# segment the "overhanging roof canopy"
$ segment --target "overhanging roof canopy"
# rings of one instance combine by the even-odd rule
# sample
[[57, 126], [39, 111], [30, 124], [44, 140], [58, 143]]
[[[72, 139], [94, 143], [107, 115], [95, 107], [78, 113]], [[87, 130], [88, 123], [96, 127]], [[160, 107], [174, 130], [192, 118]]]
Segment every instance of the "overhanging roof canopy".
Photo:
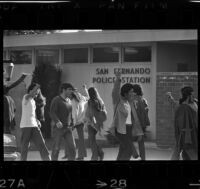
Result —
[[172, 30], [104, 30], [101, 32], [88, 32], [66, 33], [59, 33], [49, 34], [27, 35], [5, 36], [3, 40], [3, 47], [17, 47], [30, 46], [57, 45], [78, 44], [111, 43], [117, 43], [140, 42], [151, 42], [166, 41], [197, 40], [197, 30], [184, 29], [186, 30], [178, 29], [177, 30]]

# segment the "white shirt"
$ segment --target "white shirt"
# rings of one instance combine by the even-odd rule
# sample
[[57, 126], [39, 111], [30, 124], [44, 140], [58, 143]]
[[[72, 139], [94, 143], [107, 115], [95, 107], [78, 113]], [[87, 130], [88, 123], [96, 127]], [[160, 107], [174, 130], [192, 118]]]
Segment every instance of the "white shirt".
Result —
[[126, 124], [132, 124], [131, 115], [131, 107], [129, 103], [127, 102], [126, 106], [127, 105], [126, 107], [128, 111], [128, 116], [126, 120]]
[[80, 101], [81, 102], [78, 102], [73, 99], [72, 102], [72, 117], [75, 125], [78, 124], [83, 123], [85, 117], [85, 113], [87, 106], [87, 102], [86, 97], [85, 99], [83, 95]]
[[25, 94], [22, 100], [22, 113], [21, 117], [20, 128], [31, 127], [38, 127], [38, 123], [37, 123], [35, 111], [36, 109], [35, 100], [33, 98], [29, 98], [27, 101], [26, 98], [27, 94], [26, 96]]

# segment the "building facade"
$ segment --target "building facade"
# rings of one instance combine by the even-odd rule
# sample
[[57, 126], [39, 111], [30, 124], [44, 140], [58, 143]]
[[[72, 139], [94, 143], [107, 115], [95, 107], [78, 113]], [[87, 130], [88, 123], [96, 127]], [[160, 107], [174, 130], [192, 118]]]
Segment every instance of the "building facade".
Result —
[[198, 76], [197, 70], [197, 30], [110, 30], [104, 31], [98, 32], [57, 33], [46, 35], [34, 35], [10, 36], [4, 37], [3, 51], [4, 59], [12, 59], [15, 66], [13, 76], [13, 80], [17, 79], [21, 72], [32, 72], [37, 64], [53, 64], [60, 65], [62, 69], [62, 82], [70, 82], [82, 92], [82, 85], [85, 84], [89, 87], [94, 86], [96, 87], [105, 103], [108, 113], [108, 119], [105, 123], [105, 129], [109, 127], [111, 123], [113, 115], [113, 110], [111, 94], [114, 80], [114, 73], [120, 70], [122, 74], [122, 83], [128, 82], [141, 84], [144, 93], [144, 97], [147, 99], [149, 107], [149, 114], [151, 126], [147, 130], [148, 139], [154, 141], [161, 145], [170, 145], [174, 142], [173, 125], [173, 113], [168, 105], [165, 97], [165, 93], [170, 90], [177, 100], [178, 99], [180, 88], [186, 85], [193, 86], [197, 97]]

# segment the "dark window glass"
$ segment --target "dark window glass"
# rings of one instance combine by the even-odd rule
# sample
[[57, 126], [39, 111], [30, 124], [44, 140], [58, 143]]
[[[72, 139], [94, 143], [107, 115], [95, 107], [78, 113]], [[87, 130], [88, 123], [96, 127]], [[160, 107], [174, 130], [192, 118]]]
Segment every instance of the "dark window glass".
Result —
[[124, 54], [124, 62], [151, 62], [151, 48], [150, 46], [146, 47], [130, 46], [126, 47], [123, 48]]
[[97, 47], [93, 48], [93, 63], [108, 63], [119, 62], [119, 54], [120, 48], [118, 47]]
[[10, 51], [10, 58], [13, 62], [15, 64], [31, 64], [32, 62], [32, 51], [30, 50], [12, 50], [14, 51]]
[[88, 63], [88, 48], [73, 48], [71, 49], [64, 49], [64, 63]]
[[40, 50], [36, 50], [36, 64], [58, 64], [59, 62], [59, 50], [55, 49], [38, 49]]

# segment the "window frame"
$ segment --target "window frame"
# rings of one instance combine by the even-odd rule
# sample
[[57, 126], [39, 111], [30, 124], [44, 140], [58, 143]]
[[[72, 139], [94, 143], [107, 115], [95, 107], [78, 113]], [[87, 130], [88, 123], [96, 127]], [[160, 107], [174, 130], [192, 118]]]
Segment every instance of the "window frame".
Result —
[[8, 48], [7, 49], [7, 58], [10, 59], [11, 59], [11, 51], [31, 51], [31, 63], [29, 64], [17, 64], [13, 63], [16, 65], [33, 65], [34, 50], [32, 47], [10, 47]]
[[[121, 52], [122, 50], [122, 64], [150, 64], [152, 63], [153, 55], [153, 44], [151, 43], [122, 43]], [[126, 62], [125, 60], [125, 56], [124, 49], [126, 47], [134, 47], [132, 46], [137, 47], [150, 47], [151, 49], [151, 60], [149, 61], [138, 61], [132, 62], [134, 61], [130, 62]]]
[[[106, 43], [102, 44], [95, 44], [91, 45], [91, 64], [95, 65], [98, 64], [109, 64], [107, 65], [112, 64], [121, 64], [122, 53], [121, 50], [122, 52], [121, 44], [119, 43], [105, 44]], [[102, 48], [105, 47], [118, 47], [119, 49], [119, 57], [118, 62], [93, 62], [93, 56], [94, 54], [93, 49], [96, 48]]]
[[[64, 46], [61, 48], [62, 54], [62, 64], [64, 65], [75, 64], [75, 65], [82, 64], [80, 65], [84, 64], [88, 64], [90, 61], [90, 46], [88, 45], [70, 45], [68, 46]], [[85, 49], [83, 48], [87, 49], [87, 62], [70, 62], [72, 63], [68, 62], [70, 63], [64, 62], [64, 50], [67, 49]]]
[[52, 65], [60, 65], [61, 63], [61, 50], [59, 46], [36, 46], [38, 47], [34, 47], [34, 63], [36, 67], [37, 63], [37, 50], [57, 50], [58, 52], [58, 63]]

